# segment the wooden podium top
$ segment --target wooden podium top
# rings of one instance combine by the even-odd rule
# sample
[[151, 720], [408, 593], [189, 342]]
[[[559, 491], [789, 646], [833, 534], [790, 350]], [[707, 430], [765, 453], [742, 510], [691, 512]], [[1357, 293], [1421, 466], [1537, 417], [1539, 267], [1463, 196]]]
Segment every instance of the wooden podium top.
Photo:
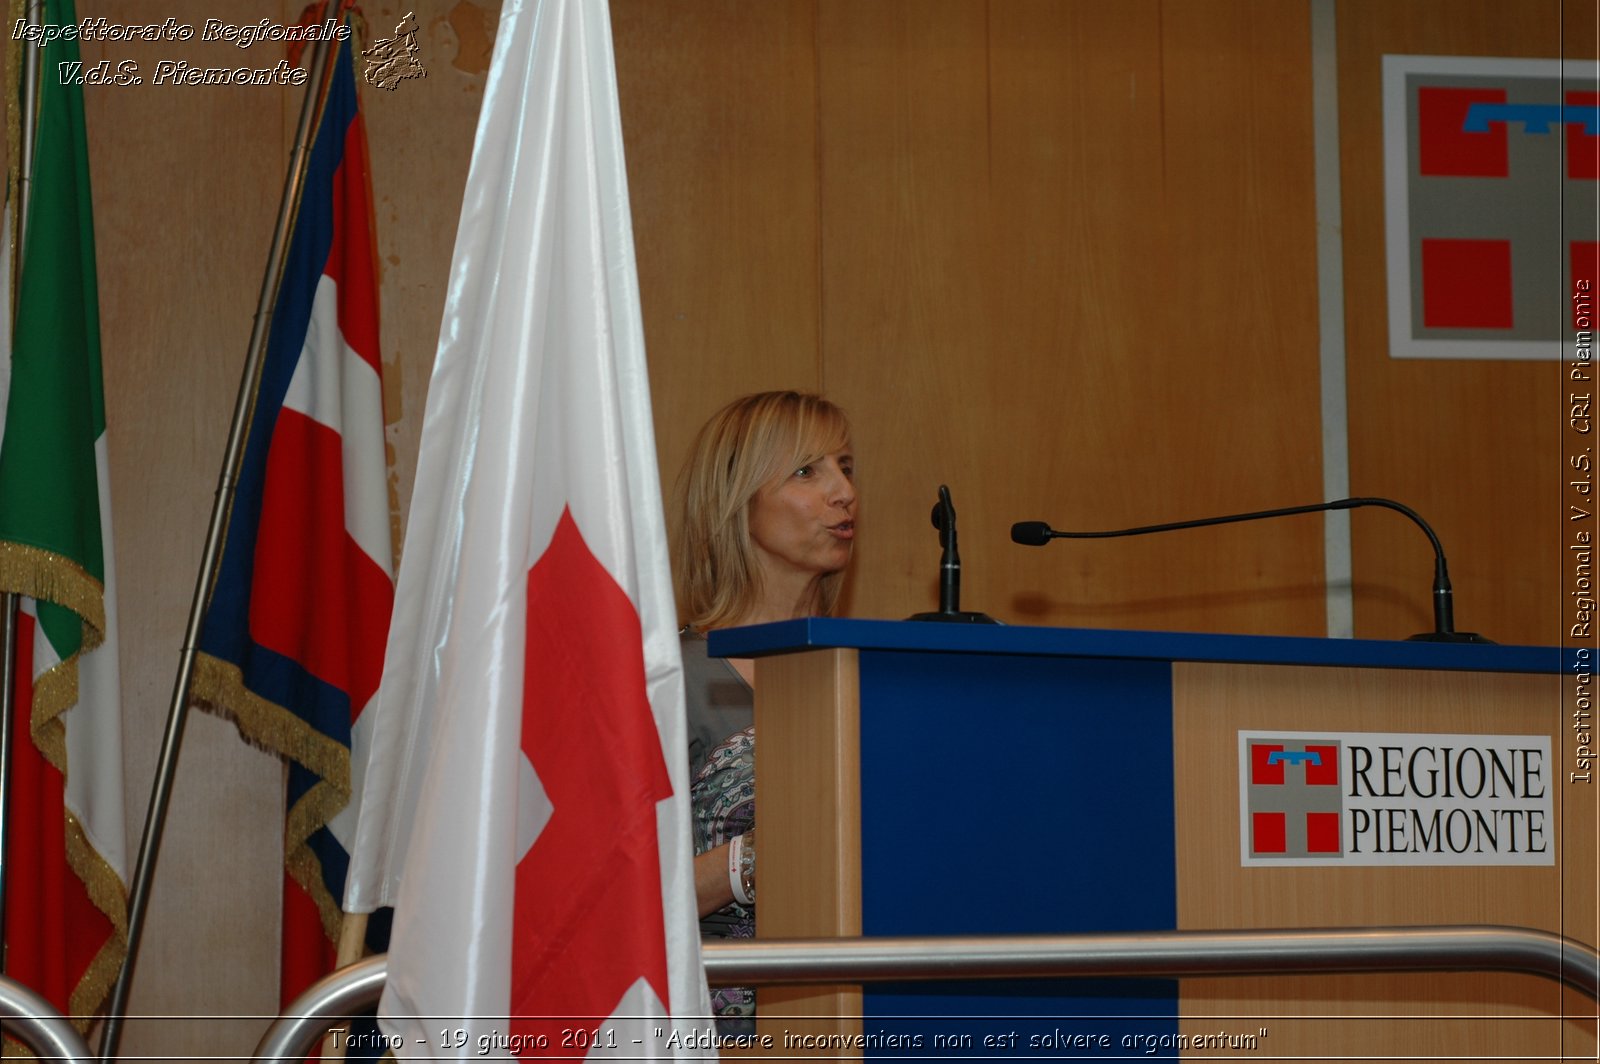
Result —
[[870, 650], [1028, 655], [1137, 660], [1444, 670], [1505, 673], [1578, 672], [1576, 648], [1347, 639], [941, 623], [834, 618], [810, 618], [711, 632], [708, 653], [721, 657], [757, 657], [801, 650], [847, 647]]

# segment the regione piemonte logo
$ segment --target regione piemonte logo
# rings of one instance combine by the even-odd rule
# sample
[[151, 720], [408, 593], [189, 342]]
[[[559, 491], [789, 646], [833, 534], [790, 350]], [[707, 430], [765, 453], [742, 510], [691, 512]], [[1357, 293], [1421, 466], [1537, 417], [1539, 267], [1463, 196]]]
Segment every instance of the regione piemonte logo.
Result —
[[1247, 741], [1248, 773], [1247, 798], [1250, 853], [1257, 858], [1326, 856], [1342, 854], [1341, 830], [1342, 812], [1339, 785], [1340, 748], [1337, 741], [1297, 739], [1259, 739]]
[[1575, 323], [1572, 293], [1578, 281], [1600, 284], [1600, 216], [1595, 203], [1600, 170], [1600, 91], [1594, 62], [1390, 55], [1383, 58], [1385, 196], [1390, 352], [1392, 357], [1556, 359], [1573, 356]]
[[1239, 834], [1242, 865], [1258, 867], [1320, 865], [1552, 865], [1556, 822], [1553, 796], [1560, 779], [1551, 760], [1550, 735], [1240, 731], [1239, 736]]

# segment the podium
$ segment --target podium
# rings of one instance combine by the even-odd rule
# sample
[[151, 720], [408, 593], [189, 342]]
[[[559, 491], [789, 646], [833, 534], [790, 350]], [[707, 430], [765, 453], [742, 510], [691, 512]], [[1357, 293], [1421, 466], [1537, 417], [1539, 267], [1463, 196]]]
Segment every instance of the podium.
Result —
[[[1472, 924], [1536, 927], [1595, 944], [1597, 788], [1576, 745], [1574, 701], [1589, 681], [1569, 652], [1548, 648], [810, 619], [711, 633], [711, 655], [756, 658], [758, 937], [1002, 934]], [[1002, 980], [761, 989], [758, 1028], [775, 1039], [774, 1055], [805, 1055], [805, 1047], [855, 1045], [833, 1056], [1375, 1056], [1594, 1055], [1594, 1002], [1537, 977], [1490, 973], [1396, 974], [1175, 980]]]

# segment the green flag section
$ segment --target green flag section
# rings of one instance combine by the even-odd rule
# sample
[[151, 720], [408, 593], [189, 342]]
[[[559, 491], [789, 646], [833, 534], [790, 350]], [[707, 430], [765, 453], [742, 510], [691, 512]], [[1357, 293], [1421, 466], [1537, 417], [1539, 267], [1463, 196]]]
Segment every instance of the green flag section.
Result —
[[[11, 381], [4, 440], [0, 448], [0, 579], [6, 588], [41, 599], [41, 621], [64, 659], [99, 642], [104, 630], [103, 589], [105, 572], [95, 448], [105, 429], [101, 374], [98, 306], [86, 138], [80, 88], [42, 77], [34, 163], [12, 343]], [[45, 72], [76, 58], [76, 41], [57, 41], [46, 49]], [[73, 20], [71, 0], [59, 0], [46, 9], [58, 8], [65, 20]]]
[[[81, 89], [55, 76], [61, 64], [78, 61], [77, 41], [55, 40], [43, 50], [34, 154], [17, 280], [0, 457], [0, 591], [23, 595], [15, 676], [17, 761], [10, 789], [6, 974], [40, 991], [66, 1013], [84, 1017], [100, 1008], [126, 952], [126, 847], [122, 808], [120, 695], [98, 306], [89, 166]], [[43, 21], [70, 25], [78, 20], [71, 0], [44, 0]]]

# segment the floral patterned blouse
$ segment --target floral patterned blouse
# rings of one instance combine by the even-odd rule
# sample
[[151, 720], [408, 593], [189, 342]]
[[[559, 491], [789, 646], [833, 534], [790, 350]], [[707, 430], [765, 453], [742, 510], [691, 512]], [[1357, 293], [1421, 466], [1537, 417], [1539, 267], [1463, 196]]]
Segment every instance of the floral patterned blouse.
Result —
[[[729, 736], [710, 751], [695, 777], [691, 790], [694, 844], [697, 856], [754, 829], [754, 726]], [[723, 1034], [737, 1033], [744, 1024], [754, 1025], [755, 1001], [751, 988], [712, 988], [711, 1003]], [[753, 938], [755, 931], [754, 907], [734, 903], [700, 920], [702, 938]]]

